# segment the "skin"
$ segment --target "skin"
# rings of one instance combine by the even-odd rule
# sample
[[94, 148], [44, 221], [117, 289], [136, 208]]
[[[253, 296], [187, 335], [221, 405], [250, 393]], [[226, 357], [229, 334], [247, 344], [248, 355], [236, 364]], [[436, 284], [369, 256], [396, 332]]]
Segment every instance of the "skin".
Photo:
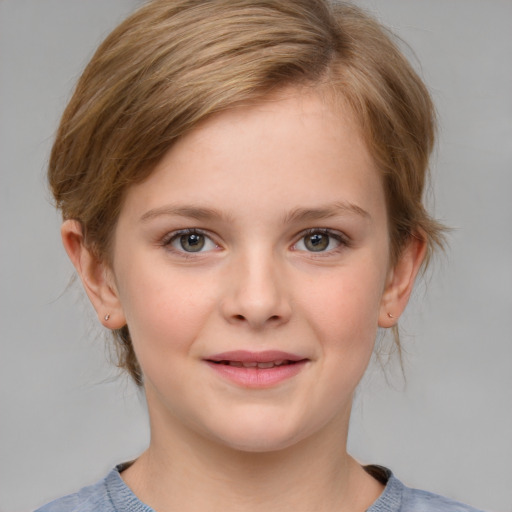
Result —
[[[380, 176], [348, 110], [340, 106], [334, 108], [313, 90], [290, 89], [264, 102], [217, 115], [177, 142], [162, 159], [147, 180], [128, 189], [113, 238], [112, 268], [94, 258], [84, 245], [80, 225], [75, 221], [65, 221], [62, 230], [64, 245], [103, 324], [112, 329], [128, 324], [144, 376], [151, 426], [150, 448], [122, 476], [134, 492], [156, 510], [238, 510], [365, 511], [383, 490], [345, 451], [353, 393], [369, 362], [378, 327], [391, 327], [405, 308], [425, 250], [425, 243], [413, 237], [395, 267], [391, 267], [386, 204]], [[300, 373], [270, 387], [252, 389], [225, 380], [204, 361], [214, 354], [239, 349], [254, 351], [281, 350], [308, 359]], [[204, 246], [200, 252], [187, 252], [188, 235], [182, 238], [184, 229], [192, 230]], [[312, 251], [311, 236], [322, 246], [323, 251]]]

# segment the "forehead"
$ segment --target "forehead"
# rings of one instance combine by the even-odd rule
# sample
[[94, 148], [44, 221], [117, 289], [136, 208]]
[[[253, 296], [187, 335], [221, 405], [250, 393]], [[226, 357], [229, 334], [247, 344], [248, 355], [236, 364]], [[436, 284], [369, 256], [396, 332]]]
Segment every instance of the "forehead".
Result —
[[220, 207], [226, 211], [233, 210], [238, 216], [242, 212], [275, 212], [307, 207], [319, 208], [328, 203], [344, 202], [354, 204], [365, 210], [379, 208], [383, 205], [383, 193], [381, 180], [350, 110], [339, 103], [335, 105], [313, 90], [290, 89], [251, 105], [237, 107], [208, 119], [187, 135], [181, 138], [164, 156], [145, 182], [129, 188], [125, 204], [132, 213], [145, 214], [141, 210], [161, 207], [168, 203], [180, 202], [206, 207]]

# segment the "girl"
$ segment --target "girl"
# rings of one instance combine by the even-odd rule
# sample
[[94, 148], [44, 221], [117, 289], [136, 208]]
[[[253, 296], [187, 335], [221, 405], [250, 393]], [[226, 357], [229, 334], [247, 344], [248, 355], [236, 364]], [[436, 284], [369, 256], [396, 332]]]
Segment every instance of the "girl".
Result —
[[152, 436], [148, 449], [134, 461], [119, 465], [99, 483], [41, 508], [46, 511], [229, 511], [276, 510], [313, 511], [469, 511], [473, 509], [432, 494], [405, 487], [390, 471], [379, 466], [362, 467], [345, 451], [353, 394], [371, 358], [378, 327], [393, 330], [399, 344], [397, 326], [418, 274], [442, 239], [442, 226], [429, 216], [421, 202], [434, 134], [433, 108], [426, 88], [381, 26], [352, 5], [306, 0], [154, 0], [127, 19], [102, 44], [87, 67], [64, 114], [52, 152], [48, 177], [57, 205], [63, 212], [62, 240], [102, 324], [112, 331], [120, 350], [120, 364], [146, 392]]

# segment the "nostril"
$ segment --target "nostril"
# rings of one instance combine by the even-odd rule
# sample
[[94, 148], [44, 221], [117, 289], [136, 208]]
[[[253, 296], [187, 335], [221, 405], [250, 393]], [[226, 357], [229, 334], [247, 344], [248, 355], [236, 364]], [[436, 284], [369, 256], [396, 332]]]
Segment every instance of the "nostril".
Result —
[[[234, 319], [241, 321], [246, 321], [246, 317], [244, 315], [238, 314], [236, 315], [234, 315]], [[267, 319], [269, 320], [267, 321], [276, 321], [280, 320], [280, 316], [278, 315], [273, 315]]]

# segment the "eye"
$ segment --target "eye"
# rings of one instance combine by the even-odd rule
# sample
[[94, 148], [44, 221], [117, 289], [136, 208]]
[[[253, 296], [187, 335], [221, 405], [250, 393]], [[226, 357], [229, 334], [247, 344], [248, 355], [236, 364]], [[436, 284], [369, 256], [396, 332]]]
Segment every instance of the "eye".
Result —
[[342, 245], [346, 245], [344, 238], [341, 234], [325, 229], [311, 229], [306, 232], [298, 242], [294, 245], [294, 249], [297, 250], [312, 252], [327, 252], [332, 251], [338, 248]]
[[173, 233], [167, 241], [164, 241], [164, 245], [172, 247], [175, 250], [180, 252], [193, 253], [203, 252], [212, 250], [218, 247], [209, 236], [197, 230], [191, 229]]

